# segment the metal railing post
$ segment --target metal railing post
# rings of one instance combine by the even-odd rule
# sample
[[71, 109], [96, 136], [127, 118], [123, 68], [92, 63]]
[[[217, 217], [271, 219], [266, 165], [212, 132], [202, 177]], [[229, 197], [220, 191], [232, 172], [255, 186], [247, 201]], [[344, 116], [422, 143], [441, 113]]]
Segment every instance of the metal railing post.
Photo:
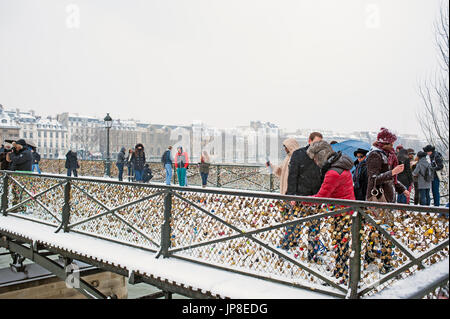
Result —
[[174, 185], [176, 185], [177, 181], [177, 171], [174, 163], [173, 165], [173, 175], [172, 173], [173, 181]]
[[273, 175], [273, 173], [270, 173], [269, 180], [269, 188], [270, 192], [273, 192], [274, 190]]
[[1, 200], [1, 210], [3, 215], [6, 216], [7, 216], [7, 212], [6, 211], [8, 207], [8, 195], [9, 189], [8, 174], [5, 174], [3, 178], [3, 192]]
[[217, 176], [216, 183], [216, 187], [221, 187], [220, 180], [220, 170], [221, 172], [220, 166], [218, 163], [216, 167], [217, 169]]
[[63, 231], [65, 232], [69, 232], [69, 228], [68, 227], [70, 220], [70, 205], [71, 185], [70, 180], [67, 180], [67, 183], [65, 184], [64, 191], [64, 204], [62, 212], [62, 221]]
[[349, 299], [359, 299], [358, 290], [358, 285], [360, 280], [361, 268], [361, 240], [360, 236], [361, 224], [361, 214], [357, 211], [355, 211], [352, 216], [352, 224], [351, 229], [352, 243], [351, 247], [352, 251], [350, 256], [349, 289]]
[[157, 258], [162, 254], [163, 258], [168, 258], [169, 256], [168, 250], [171, 245], [171, 228], [170, 223], [171, 219], [172, 201], [172, 194], [170, 190], [167, 190], [166, 194], [164, 198], [164, 222], [161, 227], [161, 243], [160, 250], [156, 257]]

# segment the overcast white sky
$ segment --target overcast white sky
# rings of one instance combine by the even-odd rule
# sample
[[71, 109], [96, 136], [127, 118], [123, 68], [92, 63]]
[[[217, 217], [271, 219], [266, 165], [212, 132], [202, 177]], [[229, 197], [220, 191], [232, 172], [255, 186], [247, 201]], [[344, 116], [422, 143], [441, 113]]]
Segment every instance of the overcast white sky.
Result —
[[248, 124], [251, 120], [271, 121], [283, 128], [320, 128], [346, 132], [357, 130], [378, 130], [382, 125], [401, 133], [421, 133], [415, 114], [421, 104], [417, 92], [417, 81], [431, 73], [437, 65], [437, 53], [434, 41], [433, 23], [438, 14], [441, 0], [164, 0], [0, 0], [0, 104], [46, 114], [68, 111], [103, 117], [110, 111], [112, 118], [134, 118], [145, 122], [167, 124], [190, 124], [197, 119], [218, 127], [231, 127]]

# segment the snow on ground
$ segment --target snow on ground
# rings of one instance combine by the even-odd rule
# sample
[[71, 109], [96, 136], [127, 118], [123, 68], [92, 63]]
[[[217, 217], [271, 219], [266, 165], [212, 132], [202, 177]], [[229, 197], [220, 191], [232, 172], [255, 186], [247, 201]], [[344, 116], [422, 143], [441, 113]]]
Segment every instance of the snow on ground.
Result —
[[187, 286], [191, 286], [195, 289], [200, 288], [204, 291], [210, 291], [213, 295], [218, 294], [223, 297], [229, 297], [235, 299], [327, 299], [333, 297], [315, 292], [296, 288], [230, 272], [196, 264], [174, 258], [155, 258], [155, 254], [138, 249], [75, 233], [54, 233], [55, 228], [10, 216], [0, 216], [0, 229], [23, 235], [29, 238], [89, 256], [93, 256], [125, 267], [130, 270], [134, 270], [172, 281]]
[[423, 270], [418, 271], [409, 277], [405, 279], [396, 282], [391, 286], [367, 298], [368, 299], [404, 299], [409, 297], [415, 292], [417, 292], [425, 288], [436, 279], [449, 274], [449, 259], [445, 260], [437, 263]]

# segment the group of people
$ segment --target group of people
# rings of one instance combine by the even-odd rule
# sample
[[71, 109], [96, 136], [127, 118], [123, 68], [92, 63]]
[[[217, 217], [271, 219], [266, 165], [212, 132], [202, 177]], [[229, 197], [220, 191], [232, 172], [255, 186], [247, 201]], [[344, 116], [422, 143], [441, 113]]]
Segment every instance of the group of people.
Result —
[[[387, 129], [383, 127], [377, 135], [377, 139], [369, 150], [359, 148], [353, 153], [357, 159], [354, 163], [351, 158], [341, 152], [334, 152], [331, 145], [323, 140], [322, 134], [318, 132], [310, 133], [307, 146], [301, 147], [295, 139], [289, 138], [284, 141], [283, 145], [287, 155], [281, 165], [277, 166], [267, 163], [272, 169], [273, 173], [280, 178], [280, 194], [346, 199], [368, 201], [410, 203], [410, 193], [413, 186], [415, 190], [414, 204], [430, 205], [430, 189], [432, 193], [435, 207], [440, 205], [439, 185], [443, 166], [443, 159], [441, 154], [435, 150], [434, 146], [428, 145], [416, 154], [413, 149], [406, 149], [399, 145], [394, 149], [394, 144], [397, 139], [396, 135]], [[354, 174], [350, 172], [355, 165]]]
[[[443, 158], [441, 154], [435, 150], [434, 146], [428, 145], [416, 154], [414, 150], [410, 148], [406, 149], [401, 145], [397, 145], [395, 152], [397, 158], [398, 164], [403, 165], [403, 170], [394, 177], [394, 183], [403, 185], [407, 192], [404, 192], [402, 188], [397, 192], [396, 203], [408, 204], [411, 202], [410, 197], [410, 192], [414, 187], [414, 197], [413, 201], [415, 205], [424, 205], [429, 206], [431, 202], [430, 190], [433, 194], [433, 206], [440, 206], [440, 195], [439, 186], [442, 178], [441, 173], [443, 167]], [[356, 167], [353, 178], [355, 189], [355, 196], [356, 200], [367, 200], [368, 176], [367, 164], [367, 159], [370, 154], [369, 150], [359, 149], [354, 153], [357, 158]], [[394, 173], [398, 172], [394, 169]]]
[[39, 163], [41, 158], [40, 154], [36, 150], [36, 146], [28, 145], [24, 139], [20, 139], [16, 141], [6, 142], [0, 146], [0, 170], [23, 171], [35, 171], [41, 174], [41, 171], [39, 167]]
[[[41, 156], [37, 151], [36, 147], [28, 144], [24, 139], [19, 139], [15, 141], [4, 141], [6, 142], [0, 146], [0, 169], [3, 170], [17, 171], [42, 173], [39, 164], [41, 160]], [[65, 167], [67, 170], [67, 176], [78, 176], [77, 171], [80, 167], [77, 157], [77, 153], [73, 151], [69, 150], [66, 155]]]
[[[119, 181], [123, 181], [123, 176], [124, 168], [127, 167], [129, 181], [146, 182], [150, 181], [153, 176], [152, 171], [146, 161], [144, 146], [139, 142], [134, 149], [129, 149], [127, 155], [125, 147], [122, 147], [121, 150], [117, 156], [116, 164], [119, 172], [118, 177]], [[165, 181], [166, 185], [171, 185], [173, 174], [173, 166], [177, 175], [179, 186], [188, 186], [187, 170], [190, 164], [188, 155], [182, 146], [178, 146], [174, 157], [172, 154], [172, 146], [168, 146], [168, 147], [161, 157], [161, 162], [164, 167], [166, 175]], [[199, 168], [202, 180], [202, 187], [206, 187], [210, 163], [210, 158], [207, 152], [203, 151], [200, 158]]]
[[152, 172], [149, 166], [146, 162], [146, 158], [143, 143], [137, 143], [134, 149], [129, 149], [127, 155], [126, 148], [123, 146], [117, 156], [116, 165], [118, 169], [118, 177], [119, 181], [123, 181], [124, 168], [127, 167], [128, 173], [128, 181], [144, 182], [145, 183], [149, 182], [153, 176]]

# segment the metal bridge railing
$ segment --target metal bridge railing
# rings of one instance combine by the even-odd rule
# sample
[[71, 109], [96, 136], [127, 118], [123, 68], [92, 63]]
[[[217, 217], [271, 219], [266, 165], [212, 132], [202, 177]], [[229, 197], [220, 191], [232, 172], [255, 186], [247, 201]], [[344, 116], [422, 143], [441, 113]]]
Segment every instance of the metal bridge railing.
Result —
[[[207, 182], [207, 186], [241, 189], [260, 191], [268, 191], [275, 192], [279, 190], [279, 179], [270, 174], [265, 166], [237, 164], [211, 164]], [[103, 177], [105, 174], [105, 165], [103, 160], [80, 160], [80, 168], [78, 171], [79, 176], [84, 176]], [[65, 160], [47, 159], [43, 159], [40, 163], [41, 170], [46, 173], [61, 174], [66, 174], [67, 170], [65, 167]], [[188, 185], [201, 185], [201, 177], [198, 163], [191, 163], [187, 171]], [[165, 169], [161, 162], [148, 162], [154, 176], [152, 182], [165, 182]], [[118, 177], [118, 169], [114, 162], [111, 165], [111, 176]], [[178, 182], [175, 170], [174, 169], [172, 181], [176, 185]], [[124, 167], [124, 180], [127, 180], [128, 168]]]
[[[51, 175], [0, 171], [2, 178], [1, 212], [9, 218], [21, 218], [55, 227], [55, 231], [75, 232], [154, 252], [157, 257], [176, 258], [296, 287], [310, 289], [337, 297], [359, 298], [375, 294], [397, 281], [449, 257], [449, 209], [444, 208], [279, 195], [266, 192], [233, 191], [109, 181], [92, 178], [73, 178]], [[292, 200], [297, 201], [295, 207], [288, 204]]]

